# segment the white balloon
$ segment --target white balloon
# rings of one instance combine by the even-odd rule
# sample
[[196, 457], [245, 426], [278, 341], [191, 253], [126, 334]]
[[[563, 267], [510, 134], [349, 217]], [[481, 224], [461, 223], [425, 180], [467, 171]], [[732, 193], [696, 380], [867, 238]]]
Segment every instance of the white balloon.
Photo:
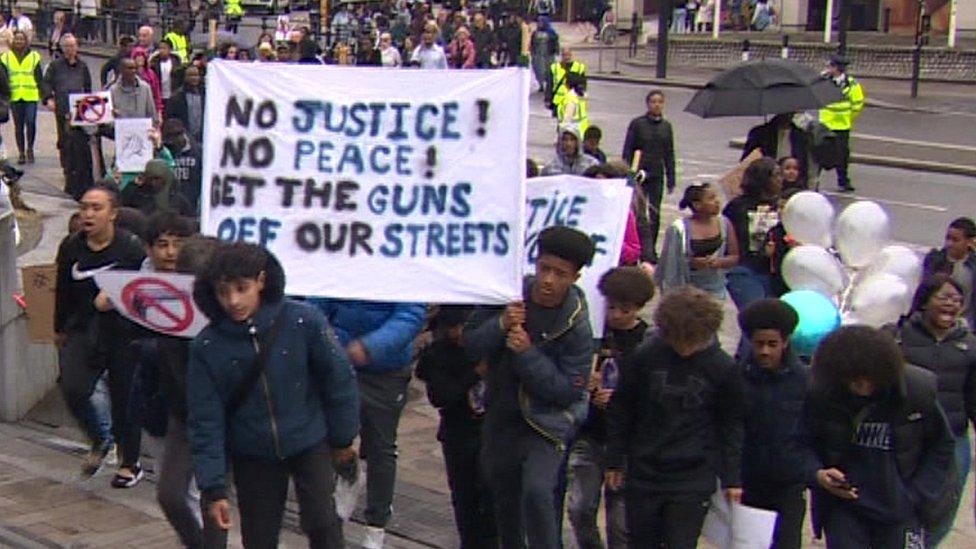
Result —
[[845, 275], [842, 264], [823, 247], [812, 245], [800, 245], [790, 250], [784, 258], [782, 266], [782, 275], [786, 283], [791, 290], [812, 290], [817, 291], [831, 298], [835, 298], [845, 286]]
[[904, 311], [906, 299], [911, 299], [911, 290], [904, 280], [895, 275], [888, 273], [879, 273], [867, 277], [855, 287], [852, 293], [850, 315], [860, 323], [878, 327], [897, 321]]
[[887, 273], [895, 275], [904, 280], [910, 288], [916, 288], [921, 280], [923, 266], [919, 255], [907, 247], [900, 245], [890, 245], [883, 248], [874, 259], [869, 267], [869, 273]]
[[810, 191], [802, 191], [792, 196], [787, 202], [782, 213], [782, 221], [788, 234], [801, 243], [829, 247], [832, 242], [832, 227], [835, 211], [833, 206], [827, 198], [818, 192]]
[[834, 232], [836, 245], [843, 261], [847, 265], [854, 268], [859, 268], [867, 266], [875, 256], [886, 244], [889, 238], [890, 230], [889, 218], [884, 210], [876, 202], [866, 201], [858, 201], [845, 208], [838, 217]]

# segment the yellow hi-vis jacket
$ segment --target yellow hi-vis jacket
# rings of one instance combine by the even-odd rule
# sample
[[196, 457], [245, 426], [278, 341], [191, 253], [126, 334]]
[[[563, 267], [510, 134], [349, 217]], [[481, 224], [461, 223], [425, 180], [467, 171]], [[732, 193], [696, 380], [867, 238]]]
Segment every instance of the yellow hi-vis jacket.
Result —
[[225, 0], [225, 15], [229, 17], [241, 17], [245, 14], [241, 4], [241, 0]]
[[186, 37], [175, 32], [170, 31], [163, 37], [169, 40], [172, 45], [172, 52], [180, 59], [183, 64], [189, 63], [189, 45]]
[[8, 51], [0, 55], [0, 61], [5, 67], [8, 74], [11, 93], [10, 102], [22, 101], [37, 102], [41, 99], [38, 83], [35, 77], [36, 68], [41, 64], [40, 54], [30, 49], [23, 58], [19, 60], [13, 51]]
[[849, 131], [865, 105], [865, 96], [862, 86], [853, 77], [845, 76], [841, 89], [845, 99], [828, 105], [819, 111], [819, 121], [831, 131]]
[[[552, 92], [552, 104], [558, 107], [563, 100], [569, 88], [567, 83], [568, 75], [566, 70], [561, 62], [557, 61], [550, 65], [553, 89]], [[581, 62], [574, 60], [570, 66], [569, 72], [586, 76], [586, 66]]]
[[[583, 96], [578, 95], [574, 90], [570, 90], [564, 96], [563, 101], [557, 105], [557, 117], [560, 124], [574, 124], [578, 129], [581, 137], [585, 134], [586, 130], [589, 126], [587, 103], [587, 99]], [[572, 110], [571, 119], [566, 119], [566, 114], [568, 110]], [[570, 104], [574, 106], [574, 109], [569, 109]]]

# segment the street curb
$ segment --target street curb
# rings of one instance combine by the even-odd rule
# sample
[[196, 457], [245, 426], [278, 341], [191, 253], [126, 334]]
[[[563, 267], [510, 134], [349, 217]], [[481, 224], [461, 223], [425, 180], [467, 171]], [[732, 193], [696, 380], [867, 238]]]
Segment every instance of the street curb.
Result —
[[588, 76], [588, 80], [645, 85], [653, 85], [663, 87], [667, 87], [700, 90], [704, 88], [705, 84], [697, 81], [674, 79], [664, 79], [627, 76], [610, 73], [595, 73]]
[[[913, 159], [908, 159], [851, 152], [851, 162], [861, 164], [897, 168], [916, 171], [976, 177], [976, 167]], [[744, 140], [737, 138], [729, 141], [729, 148], [741, 150], [744, 146]]]

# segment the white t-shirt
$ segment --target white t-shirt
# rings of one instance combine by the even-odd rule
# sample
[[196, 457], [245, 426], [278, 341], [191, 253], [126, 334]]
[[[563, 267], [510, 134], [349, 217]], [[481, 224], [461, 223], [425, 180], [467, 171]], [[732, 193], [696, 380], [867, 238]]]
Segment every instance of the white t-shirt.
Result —
[[168, 60], [160, 60], [159, 64], [160, 72], [160, 81], [161, 93], [164, 100], [169, 99], [172, 94], [172, 76], [173, 66], [172, 57]]

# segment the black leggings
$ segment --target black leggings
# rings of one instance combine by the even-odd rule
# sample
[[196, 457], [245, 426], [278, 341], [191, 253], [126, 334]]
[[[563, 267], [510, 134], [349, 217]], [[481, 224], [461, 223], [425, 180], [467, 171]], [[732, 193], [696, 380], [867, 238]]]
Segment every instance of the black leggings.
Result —
[[11, 103], [11, 109], [15, 127], [15, 137], [18, 153], [22, 154], [27, 150], [33, 150], [35, 141], [36, 131], [37, 102], [27, 101], [16, 101]]

